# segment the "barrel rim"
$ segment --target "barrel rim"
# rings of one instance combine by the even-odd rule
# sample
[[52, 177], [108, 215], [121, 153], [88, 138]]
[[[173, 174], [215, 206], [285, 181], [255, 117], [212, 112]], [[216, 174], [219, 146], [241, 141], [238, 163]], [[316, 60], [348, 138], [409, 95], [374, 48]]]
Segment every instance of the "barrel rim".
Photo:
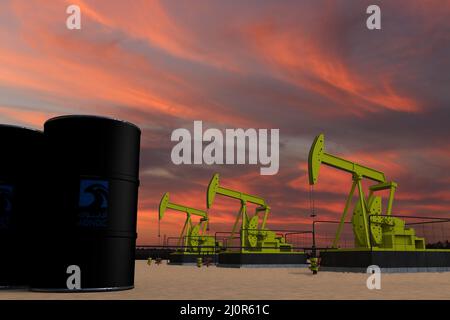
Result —
[[93, 287], [77, 289], [57, 288], [49, 288], [37, 286], [35, 287], [31, 286], [29, 291], [36, 292], [69, 292], [73, 293], [88, 292], [104, 292], [121, 291], [134, 289], [134, 283], [131, 285], [127, 286], [97, 287]]
[[45, 121], [44, 125], [47, 123], [57, 120], [63, 119], [74, 118], [90, 118], [108, 120], [121, 123], [127, 124], [131, 126], [136, 128], [141, 133], [141, 129], [135, 124], [131, 122], [124, 120], [111, 117], [96, 115], [62, 115], [60, 116], [53, 117]]
[[45, 133], [41, 130], [33, 128], [18, 125], [10, 124], [0, 124], [0, 128], [9, 128], [18, 129], [22, 129], [33, 132], [42, 134]]

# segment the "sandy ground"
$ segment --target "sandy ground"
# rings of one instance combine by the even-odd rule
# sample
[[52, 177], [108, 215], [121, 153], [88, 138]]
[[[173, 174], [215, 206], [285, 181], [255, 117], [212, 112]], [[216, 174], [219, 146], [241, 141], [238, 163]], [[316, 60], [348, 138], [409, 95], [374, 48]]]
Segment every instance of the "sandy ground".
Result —
[[381, 290], [369, 290], [366, 286], [367, 274], [361, 274], [326, 272], [321, 272], [314, 276], [306, 269], [280, 268], [243, 268], [239, 269], [208, 267], [157, 265], [148, 266], [145, 261], [136, 261], [136, 274], [135, 289], [126, 291], [103, 293], [38, 293], [23, 291], [0, 291], [0, 299], [176, 299], [450, 299], [450, 272], [442, 273], [383, 274], [381, 280]]

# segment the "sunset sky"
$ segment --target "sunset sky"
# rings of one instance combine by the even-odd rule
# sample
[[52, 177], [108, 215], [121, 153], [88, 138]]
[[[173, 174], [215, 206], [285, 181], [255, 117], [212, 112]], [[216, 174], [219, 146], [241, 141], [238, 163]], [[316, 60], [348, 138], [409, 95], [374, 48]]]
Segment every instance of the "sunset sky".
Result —
[[[158, 243], [157, 206], [163, 193], [169, 191], [173, 201], [206, 210], [206, 189], [212, 174], [219, 171], [223, 185], [264, 197], [273, 209], [267, 223], [270, 228], [301, 230], [310, 228], [307, 170], [308, 151], [315, 135], [325, 132], [327, 151], [385, 172], [387, 177], [399, 184], [393, 209], [395, 214], [450, 217], [450, 2], [438, 0], [360, 1], [198, 0], [194, 1], [2, 0], [0, 4], [0, 123], [17, 124], [40, 129], [49, 117], [67, 114], [95, 114], [132, 121], [142, 129], [138, 233], [138, 244]], [[244, 165], [219, 166], [171, 164], [170, 153], [175, 143], [170, 141], [171, 132], [178, 127], [192, 130], [194, 120], [202, 120], [206, 128], [280, 128], [280, 172], [273, 176], [259, 176], [259, 166]], [[339, 219], [351, 182], [351, 175], [324, 167], [315, 190], [317, 212], [320, 219]], [[218, 197], [210, 212], [212, 231], [230, 231], [240, 202]], [[161, 234], [175, 235], [180, 231], [185, 216], [169, 211], [161, 223]], [[382, 30], [371, 31], [366, 28], [367, 6], [378, 2], [382, 11]], [[66, 29], [66, 7], [71, 4], [80, 5], [82, 15], [82, 30]]]

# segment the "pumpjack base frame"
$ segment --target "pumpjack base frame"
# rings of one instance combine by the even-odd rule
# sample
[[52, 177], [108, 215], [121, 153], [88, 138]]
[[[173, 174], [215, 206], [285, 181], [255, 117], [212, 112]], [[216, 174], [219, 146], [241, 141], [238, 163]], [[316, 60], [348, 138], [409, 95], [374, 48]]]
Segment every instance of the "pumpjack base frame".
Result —
[[337, 250], [320, 251], [320, 271], [349, 272], [366, 273], [368, 266], [375, 265], [381, 268], [381, 272], [388, 273], [403, 273], [426, 272], [450, 272], [450, 250], [431, 250], [409, 251], [376, 250], [372, 251], [368, 250], [363, 250], [335, 249]]
[[210, 258], [213, 260], [211, 261], [214, 265], [217, 261], [217, 254], [213, 253], [206, 253], [202, 254], [196, 253], [186, 253], [182, 252], [184, 253], [173, 253], [169, 254], [169, 260], [168, 264], [171, 265], [197, 265], [197, 259], [200, 258]]
[[301, 267], [308, 267], [306, 254], [301, 252], [279, 253], [250, 253], [230, 252], [218, 253], [218, 262], [217, 267], [227, 267], [232, 268], [251, 267], [256, 268], [260, 267], [271, 268], [280, 267], [278, 268]]

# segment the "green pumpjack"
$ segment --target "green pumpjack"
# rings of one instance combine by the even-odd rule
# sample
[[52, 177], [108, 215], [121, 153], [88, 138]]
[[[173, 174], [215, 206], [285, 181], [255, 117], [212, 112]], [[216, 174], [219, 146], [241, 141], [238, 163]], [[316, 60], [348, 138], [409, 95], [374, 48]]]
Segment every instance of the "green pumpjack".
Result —
[[[294, 252], [292, 244], [286, 242], [285, 238], [273, 231], [269, 230], [266, 226], [270, 208], [263, 198], [227, 188], [219, 186], [219, 174], [214, 174], [209, 184], [207, 192], [207, 208], [211, 208], [214, 202], [216, 195], [220, 195], [234, 199], [239, 200], [241, 205], [228, 240], [232, 241], [239, 231], [240, 246], [238, 251], [228, 249], [218, 255], [219, 266], [265, 265], [304, 265], [306, 261], [304, 252]], [[248, 204], [256, 205], [255, 213], [251, 216], [248, 213], [247, 208]]]
[[[159, 206], [159, 221], [161, 221], [167, 209], [185, 213], [186, 215], [186, 219], [177, 244], [179, 248], [176, 252], [170, 254], [170, 264], [196, 264], [199, 258], [213, 256], [215, 255], [216, 249], [220, 244], [215, 242], [215, 237], [208, 234], [207, 231], [209, 220], [208, 213], [202, 210], [170, 202], [169, 199], [169, 193], [167, 192], [162, 196]], [[197, 216], [201, 218], [198, 224], [193, 224], [191, 216]]]
[[[440, 257], [439, 267], [450, 267], [449, 250], [432, 250], [426, 249], [424, 237], [417, 237], [414, 228], [406, 228], [404, 220], [392, 216], [392, 210], [397, 183], [387, 180], [383, 172], [350, 161], [330, 154], [325, 151], [324, 135], [320, 134], [315, 138], [310, 150], [308, 160], [309, 185], [314, 186], [317, 182], [322, 164], [352, 174], [352, 183], [331, 249], [321, 253], [321, 265], [326, 266], [328, 261], [333, 260], [334, 264], [343, 262], [335, 253], [346, 252], [346, 260], [353, 258], [347, 252], [363, 253], [367, 256], [367, 252], [403, 252], [398, 256], [404, 256], [406, 259], [417, 256], [423, 257], [423, 254], [414, 254], [420, 252], [446, 252], [446, 257]], [[354, 208], [351, 221], [354, 238], [354, 248], [339, 249], [339, 241], [356, 188], [358, 192], [358, 200]], [[382, 213], [382, 198], [377, 193], [388, 189], [389, 194], [386, 212]], [[368, 179], [376, 183], [369, 187], [367, 198], [363, 192], [362, 179]], [[378, 260], [381, 264], [384, 256], [391, 258], [392, 254], [385, 254], [377, 253]], [[390, 265], [397, 267], [401, 265], [394, 262], [386, 263], [386, 269], [390, 269]], [[326, 259], [329, 255], [333, 255], [333, 259]], [[362, 261], [373, 261], [365, 257]], [[412, 265], [404, 268], [414, 268]], [[355, 256], [356, 261], [360, 258]]]

